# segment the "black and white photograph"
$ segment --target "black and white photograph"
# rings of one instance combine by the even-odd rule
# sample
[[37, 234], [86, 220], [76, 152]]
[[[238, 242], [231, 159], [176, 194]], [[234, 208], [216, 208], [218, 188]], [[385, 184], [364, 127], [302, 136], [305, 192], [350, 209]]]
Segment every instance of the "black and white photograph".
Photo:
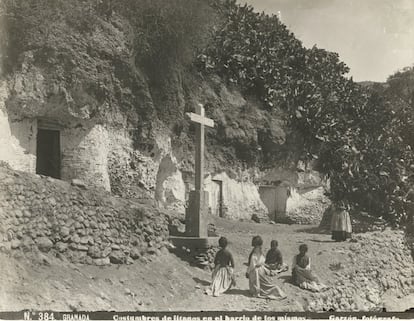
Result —
[[[0, 319], [21, 318], [27, 320], [87, 320], [100, 310], [110, 320], [171, 321], [277, 321], [279, 317], [267, 317], [262, 313], [283, 313], [288, 318], [298, 316], [327, 319], [336, 313], [347, 315], [414, 317], [414, 0], [0, 0]], [[148, 319], [136, 317], [150, 313], [178, 313], [168, 318]], [[190, 312], [197, 312], [193, 319], [183, 317]], [[222, 316], [202, 319], [211, 312]], [[231, 320], [230, 313], [245, 318]]]

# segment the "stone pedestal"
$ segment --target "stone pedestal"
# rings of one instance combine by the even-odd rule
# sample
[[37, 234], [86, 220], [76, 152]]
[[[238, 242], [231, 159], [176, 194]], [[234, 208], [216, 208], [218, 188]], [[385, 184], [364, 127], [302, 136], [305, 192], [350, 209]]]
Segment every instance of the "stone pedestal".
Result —
[[171, 236], [169, 239], [172, 244], [176, 247], [180, 249], [184, 246], [192, 251], [207, 249], [213, 246], [217, 246], [219, 237], [204, 237], [206, 238], [193, 237]]
[[208, 197], [208, 193], [209, 192], [205, 191], [194, 190], [189, 192], [189, 205], [186, 211], [186, 228], [185, 235], [189, 237], [194, 237], [205, 238], [208, 236], [207, 229]]

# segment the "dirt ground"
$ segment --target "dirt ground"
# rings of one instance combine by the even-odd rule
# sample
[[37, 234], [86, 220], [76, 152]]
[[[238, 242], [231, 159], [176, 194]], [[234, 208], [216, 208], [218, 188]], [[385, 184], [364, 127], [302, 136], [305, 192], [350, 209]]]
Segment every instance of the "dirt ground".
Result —
[[[97, 311], [102, 310], [131, 311], [165, 311], [184, 310], [189, 311], [224, 310], [239, 311], [250, 310], [273, 311], [302, 311], [314, 294], [298, 288], [290, 283], [290, 271], [281, 274], [275, 281], [288, 295], [287, 299], [280, 301], [265, 300], [250, 297], [248, 291], [248, 281], [244, 276], [246, 268], [245, 263], [251, 248], [250, 243], [253, 236], [258, 234], [263, 236], [265, 250], [269, 249], [271, 239], [277, 239], [285, 261], [290, 265], [292, 258], [297, 252], [298, 245], [304, 242], [308, 244], [314, 270], [328, 286], [333, 286], [337, 280], [335, 272], [327, 267], [349, 259], [345, 254], [349, 250], [350, 242], [338, 243], [332, 242], [329, 235], [319, 233], [315, 226], [257, 224], [250, 222], [238, 222], [221, 219], [214, 219], [218, 234], [226, 236], [230, 240], [229, 249], [235, 258], [237, 281], [237, 286], [219, 298], [207, 296], [203, 293], [210, 281], [210, 273], [190, 265], [166, 250], [161, 256], [153, 257], [149, 260], [141, 259], [130, 265], [113, 265], [104, 267], [81, 265], [77, 265], [40, 253], [6, 255], [0, 253], [0, 311], [16, 311], [24, 309], [66, 311]], [[413, 304], [414, 295], [402, 298], [390, 298], [390, 308], [401, 311]]]

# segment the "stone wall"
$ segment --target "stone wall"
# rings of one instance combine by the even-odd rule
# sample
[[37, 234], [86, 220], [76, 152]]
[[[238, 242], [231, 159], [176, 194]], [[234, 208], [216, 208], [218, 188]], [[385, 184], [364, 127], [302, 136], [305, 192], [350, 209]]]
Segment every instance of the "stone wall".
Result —
[[163, 248], [168, 245], [168, 220], [156, 209], [148, 205], [144, 205], [117, 198], [102, 190], [90, 189], [85, 190], [82, 186], [75, 186], [63, 181], [26, 173], [14, 171], [0, 164], [0, 250], [7, 252], [16, 250], [25, 251], [33, 251], [37, 249], [44, 252], [48, 252], [70, 262], [103, 265], [111, 263], [127, 263], [139, 258], [148, 254], [157, 254]]

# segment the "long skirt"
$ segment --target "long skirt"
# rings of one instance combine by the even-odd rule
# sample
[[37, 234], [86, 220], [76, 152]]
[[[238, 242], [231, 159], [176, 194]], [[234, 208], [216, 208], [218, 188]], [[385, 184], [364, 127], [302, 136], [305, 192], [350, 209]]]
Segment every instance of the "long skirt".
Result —
[[286, 294], [275, 284], [272, 278], [272, 272], [265, 267], [262, 266], [253, 270], [249, 274], [249, 288], [252, 295], [256, 297], [271, 299], [281, 299], [286, 297]]
[[230, 289], [234, 281], [233, 269], [231, 267], [227, 267], [215, 266], [217, 267], [213, 270], [212, 277], [212, 282], [210, 291], [212, 296], [219, 296], [225, 292]]
[[352, 228], [350, 217], [348, 212], [344, 211], [340, 211], [342, 212], [337, 212], [333, 214], [331, 225], [332, 237], [333, 240], [338, 241], [344, 241], [348, 238], [351, 238]]
[[292, 280], [294, 284], [304, 289], [306, 289], [314, 292], [318, 292], [322, 291], [327, 288], [327, 286], [320, 282], [317, 276], [310, 270], [303, 269], [299, 269], [295, 267], [292, 271]]
[[344, 231], [332, 231], [332, 240], [339, 241], [347, 241], [345, 240], [351, 238], [351, 233]]

